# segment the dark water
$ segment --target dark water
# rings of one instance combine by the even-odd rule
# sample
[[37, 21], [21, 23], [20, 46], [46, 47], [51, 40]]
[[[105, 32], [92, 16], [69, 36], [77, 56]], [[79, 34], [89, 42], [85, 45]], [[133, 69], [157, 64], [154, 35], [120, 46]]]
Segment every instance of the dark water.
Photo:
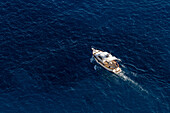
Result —
[[[170, 112], [170, 26], [170, 0], [164, 0], [90, 0], [13, 0], [1, 0], [0, 3], [0, 113], [166, 113]], [[120, 77], [108, 72], [95, 63], [91, 54], [91, 47], [107, 51], [111, 53], [122, 60], [120, 63], [123, 72]]]

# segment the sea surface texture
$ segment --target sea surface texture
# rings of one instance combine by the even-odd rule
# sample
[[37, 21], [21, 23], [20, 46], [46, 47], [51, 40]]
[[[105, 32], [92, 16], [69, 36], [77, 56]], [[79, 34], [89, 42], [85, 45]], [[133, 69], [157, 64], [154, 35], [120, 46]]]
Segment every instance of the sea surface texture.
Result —
[[[170, 0], [0, 0], [0, 113], [170, 113]], [[109, 72], [96, 63], [92, 55], [91, 47], [109, 52], [121, 60], [119, 63], [123, 71], [118, 75]]]

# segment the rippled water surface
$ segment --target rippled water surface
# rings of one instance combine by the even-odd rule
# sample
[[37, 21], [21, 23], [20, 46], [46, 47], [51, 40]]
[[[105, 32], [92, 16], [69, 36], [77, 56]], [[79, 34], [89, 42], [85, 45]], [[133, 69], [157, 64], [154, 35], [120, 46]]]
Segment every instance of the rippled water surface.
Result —
[[[0, 112], [3, 113], [166, 113], [170, 112], [170, 51], [170, 4], [169, 0], [142, 0], [140, 1], [134, 0], [48, 0], [1, 0], [0, 3]], [[107, 51], [111, 53], [123, 61], [119, 62], [123, 72], [118, 75], [112, 74], [101, 67], [93, 60], [91, 52], [91, 47]]]

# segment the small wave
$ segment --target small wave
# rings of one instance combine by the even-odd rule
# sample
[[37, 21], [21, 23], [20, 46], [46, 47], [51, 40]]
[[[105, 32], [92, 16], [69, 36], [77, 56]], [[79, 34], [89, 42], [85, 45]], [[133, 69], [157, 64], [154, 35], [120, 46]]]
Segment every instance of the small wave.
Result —
[[94, 60], [93, 55], [90, 59], [90, 61], [92, 64]]
[[97, 66], [95, 64], [94, 69], [95, 70], [97, 70]]

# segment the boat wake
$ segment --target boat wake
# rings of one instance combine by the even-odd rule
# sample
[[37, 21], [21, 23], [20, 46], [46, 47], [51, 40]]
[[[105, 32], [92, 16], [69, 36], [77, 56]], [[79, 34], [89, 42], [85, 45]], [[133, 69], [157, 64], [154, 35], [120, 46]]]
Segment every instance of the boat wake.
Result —
[[129, 86], [132, 86], [134, 88], [139, 90], [148, 94], [148, 91], [145, 89], [140, 85], [129, 77], [124, 74], [126, 73], [122, 71], [122, 72], [117, 75], [121, 76], [119, 77], [125, 81], [127, 81], [131, 84], [133, 84]]
[[[117, 74], [119, 79], [120, 78], [123, 80], [129, 82], [127, 83], [131, 83], [129, 85], [134, 88], [138, 90], [139, 91], [140, 91], [144, 92], [148, 94], [148, 91], [145, 89], [140, 85], [129, 77], [125, 75], [125, 73], [123, 70], [121, 73]], [[91, 64], [92, 62], [93, 64], [94, 59], [92, 56], [90, 59]], [[97, 70], [99, 68], [96, 64], [94, 67], [94, 70]], [[124, 68], [127, 68], [123, 65], [120, 65]], [[114, 74], [111, 74], [116, 77], [118, 77]]]

